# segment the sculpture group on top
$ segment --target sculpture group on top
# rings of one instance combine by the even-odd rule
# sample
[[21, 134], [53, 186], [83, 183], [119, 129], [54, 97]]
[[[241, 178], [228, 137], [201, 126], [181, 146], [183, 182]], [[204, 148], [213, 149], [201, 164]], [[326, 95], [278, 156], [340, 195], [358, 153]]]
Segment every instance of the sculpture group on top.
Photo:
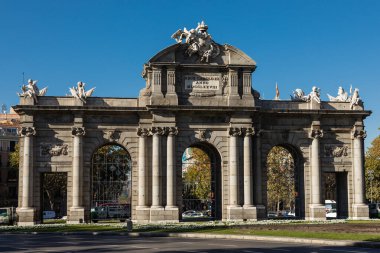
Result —
[[35, 103], [38, 103], [38, 96], [43, 96], [45, 95], [47, 91], [47, 87], [44, 88], [40, 90], [39, 89], [37, 86], [37, 82], [39, 81], [35, 80], [29, 79], [27, 85], [22, 85], [21, 89], [22, 91], [22, 93], [16, 93], [21, 97], [29, 97], [34, 99]]
[[[355, 105], [356, 106], [361, 104], [362, 103], [361, 99], [359, 95], [359, 89], [355, 88], [353, 91], [351, 86], [350, 91], [350, 95], [342, 88], [344, 87], [339, 87], [338, 90], [338, 96], [334, 97], [328, 94], [327, 95], [330, 101], [333, 102], [349, 102], [350, 104], [350, 109], [353, 109]], [[319, 103], [321, 102], [320, 95], [320, 89], [315, 86], [313, 86], [311, 92], [307, 95], [305, 95], [304, 91], [301, 89], [297, 88], [297, 89], [293, 91], [293, 97], [291, 94], [291, 100], [294, 101], [302, 101], [309, 102], [313, 100]], [[277, 89], [276, 87], [276, 93], [277, 91], [278, 87]]]
[[77, 87], [75, 87], [69, 88], [70, 91], [72, 96], [80, 100], [84, 103], [86, 103], [86, 98], [91, 96], [95, 89], [95, 87], [90, 89], [91, 90], [85, 91], [85, 83], [84, 83], [80, 81], [77, 83]]
[[211, 35], [207, 33], [208, 27], [203, 21], [197, 24], [199, 25], [194, 29], [187, 30], [186, 27], [182, 30], [180, 29], [175, 32], [171, 37], [177, 41], [177, 43], [182, 43], [184, 39], [186, 41], [183, 43], [187, 45], [186, 53], [190, 58], [192, 55], [196, 55], [201, 59], [199, 61], [209, 63], [210, 59], [216, 57], [220, 52], [219, 46], [212, 40]]

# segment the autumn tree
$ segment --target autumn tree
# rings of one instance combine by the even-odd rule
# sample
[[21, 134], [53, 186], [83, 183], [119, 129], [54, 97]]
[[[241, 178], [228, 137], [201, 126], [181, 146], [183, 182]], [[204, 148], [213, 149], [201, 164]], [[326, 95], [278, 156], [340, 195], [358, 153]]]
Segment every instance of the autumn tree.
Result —
[[366, 188], [366, 196], [370, 201], [375, 202], [380, 202], [380, 136], [379, 136], [373, 140], [371, 144], [371, 147], [367, 150], [365, 158], [365, 168]]
[[211, 188], [211, 164], [209, 156], [202, 149], [196, 148], [190, 148], [189, 154], [190, 153], [189, 157], [185, 158], [185, 166], [183, 169], [183, 180], [184, 190], [183, 194], [185, 199], [205, 199], [210, 198]]
[[9, 153], [9, 165], [11, 169], [17, 169], [17, 171], [19, 167], [20, 153], [19, 143], [18, 142], [15, 146], [15, 150], [14, 151]]
[[295, 200], [295, 190], [294, 167], [294, 161], [292, 156], [289, 151], [282, 147], [277, 146], [272, 148], [268, 155], [267, 160], [267, 172], [268, 210], [275, 210], [278, 212], [285, 209], [294, 210]]

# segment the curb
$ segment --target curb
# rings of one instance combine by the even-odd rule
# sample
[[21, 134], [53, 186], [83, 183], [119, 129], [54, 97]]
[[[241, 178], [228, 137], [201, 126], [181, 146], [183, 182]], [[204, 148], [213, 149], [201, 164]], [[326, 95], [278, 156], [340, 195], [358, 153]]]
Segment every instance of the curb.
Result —
[[[25, 232], [20, 234], [31, 234], [36, 235], [41, 234], [45, 235], [50, 234], [73, 235], [92, 235], [96, 236], [101, 235], [117, 235], [133, 237], [167, 237], [186, 238], [209, 239], [223, 239], [244, 240], [261, 241], [265, 241], [299, 243], [313, 245], [345, 246], [357, 247], [380, 248], [380, 242], [353, 241], [349, 240], [334, 240], [322, 239], [282, 237], [266, 236], [237, 235], [224, 235], [216, 234], [194, 233], [177, 233], [155, 232], [110, 232], [105, 231], [101, 232]], [[19, 234], [21, 233], [4, 232], [0, 234]]]

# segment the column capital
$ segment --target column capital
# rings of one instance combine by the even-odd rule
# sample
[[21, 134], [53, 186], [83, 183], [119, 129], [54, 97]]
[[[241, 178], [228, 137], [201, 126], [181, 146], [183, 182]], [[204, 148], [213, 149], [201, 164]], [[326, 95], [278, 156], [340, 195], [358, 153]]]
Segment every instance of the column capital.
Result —
[[166, 131], [165, 127], [153, 127], [150, 129], [149, 130], [150, 135], [163, 135], [167, 132]]
[[319, 139], [323, 137], [324, 135], [324, 133], [322, 129], [312, 129], [309, 134], [309, 137], [313, 139]]
[[86, 134], [85, 129], [84, 127], [72, 127], [71, 132], [72, 130], [72, 135], [75, 136], [84, 136]]
[[251, 136], [255, 135], [255, 129], [252, 127], [248, 128], [244, 128], [242, 129], [243, 131], [243, 135], [247, 137], [251, 137]]
[[146, 137], [150, 135], [150, 130], [147, 128], [137, 128], [137, 135], [140, 137]]
[[240, 136], [242, 133], [241, 129], [236, 127], [230, 127], [229, 130], [229, 135], [235, 137]]
[[178, 134], [178, 128], [176, 127], [166, 127], [166, 132], [167, 132], [169, 136], [174, 136]]
[[22, 127], [19, 131], [19, 135], [23, 137], [30, 137], [36, 135], [36, 131], [34, 127]]
[[354, 129], [351, 133], [352, 138], [355, 139], [357, 138], [364, 139], [367, 137], [367, 134], [365, 130], [362, 130]]

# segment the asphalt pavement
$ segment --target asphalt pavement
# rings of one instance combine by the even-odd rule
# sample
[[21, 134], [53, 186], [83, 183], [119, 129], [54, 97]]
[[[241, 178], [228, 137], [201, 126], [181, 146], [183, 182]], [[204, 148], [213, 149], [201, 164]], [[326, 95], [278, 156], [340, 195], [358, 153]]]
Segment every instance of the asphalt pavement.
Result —
[[229, 239], [201, 238], [154, 237], [132, 237], [124, 235], [111, 235], [101, 234], [97, 235], [89, 234], [74, 234], [64, 235], [59, 233], [53, 234], [44, 234], [0, 234], [0, 252], [64, 252], [108, 252], [112, 253], [117, 252], [137, 252], [141, 253], [158, 252], [196, 252], [201, 253], [210, 252], [233, 252], [256, 253], [278, 252], [305, 253], [380, 253], [380, 248], [371, 248], [321, 245], [302, 243], [279, 242], [267, 241]]

